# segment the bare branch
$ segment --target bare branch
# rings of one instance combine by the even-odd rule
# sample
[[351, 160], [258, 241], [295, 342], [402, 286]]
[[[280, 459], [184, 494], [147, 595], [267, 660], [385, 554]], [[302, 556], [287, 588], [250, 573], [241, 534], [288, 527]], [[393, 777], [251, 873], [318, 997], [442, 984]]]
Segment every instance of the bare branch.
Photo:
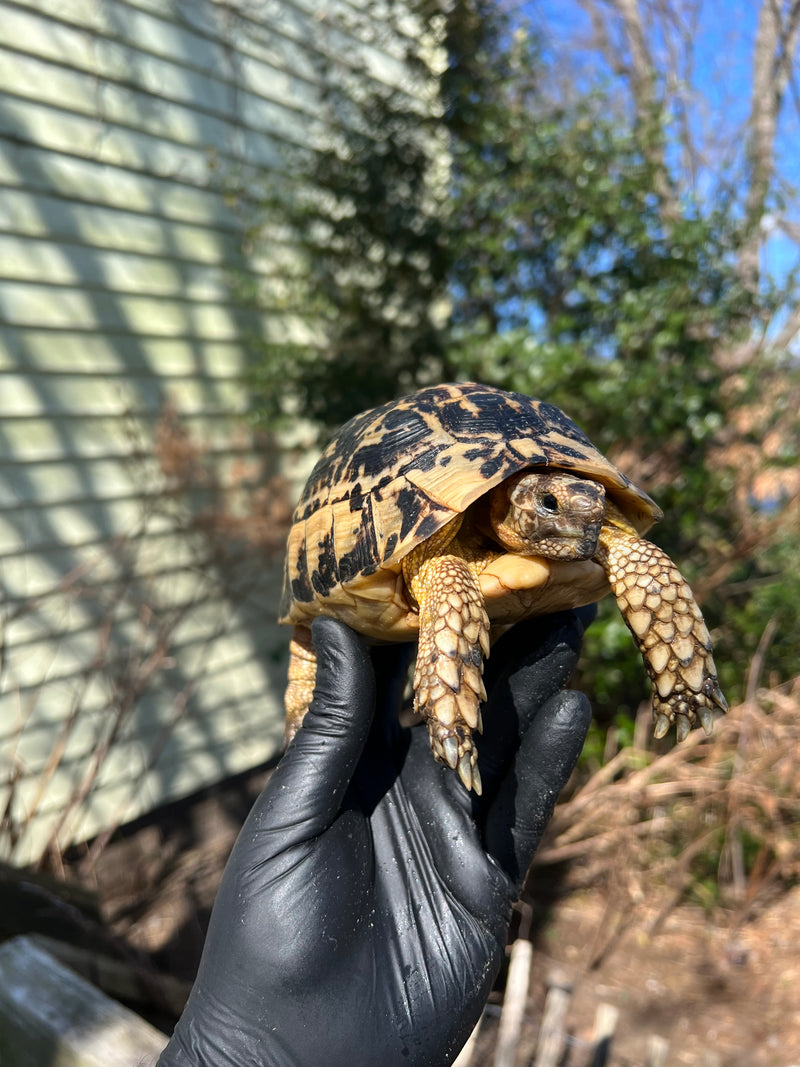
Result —
[[612, 5], [616, 8], [623, 22], [631, 58], [632, 89], [639, 114], [644, 114], [650, 111], [656, 103], [655, 84], [656, 80], [655, 67], [646, 38], [637, 0], [611, 0]]
[[754, 50], [751, 108], [748, 126], [748, 153], [750, 168], [750, 182], [745, 204], [745, 212], [750, 238], [741, 250], [740, 263], [741, 278], [753, 291], [759, 283], [759, 252], [763, 238], [760, 227], [775, 169], [775, 144], [781, 107], [791, 73], [800, 33], [800, 0], [792, 0], [783, 11], [782, 0], [764, 0], [761, 8]]
[[[666, 221], [678, 218], [679, 211], [666, 163], [665, 150], [659, 113], [663, 103], [659, 95], [657, 69], [648, 41], [640, 7], [640, 0], [582, 0], [582, 5], [592, 21], [598, 43], [612, 69], [628, 81], [633, 102], [637, 124], [642, 134], [642, 147], [646, 157], [654, 170], [654, 185], [662, 203], [662, 211]], [[615, 47], [609, 22], [618, 21], [627, 53], [627, 63]], [[601, 12], [602, 6], [612, 12], [610, 18], [604, 18]]]
[[629, 80], [631, 76], [630, 68], [624, 59], [623, 54], [612, 40], [608, 24], [597, 3], [592, 0], [582, 0], [582, 4], [591, 22], [595, 40], [595, 45], [604, 57], [610, 68], [618, 77]]
[[695, 55], [694, 42], [697, 37], [700, 18], [700, 0], [686, 0], [682, 3], [671, 0], [655, 0], [654, 9], [657, 13], [666, 52], [666, 62], [664, 72], [666, 101], [675, 116], [683, 164], [684, 176], [679, 182], [684, 188], [695, 189], [699, 172], [704, 163], [703, 156], [698, 146], [691, 119], [692, 112], [696, 109], [698, 102], [693, 88], [695, 72]]
[[791, 311], [771, 346], [776, 350], [780, 352], [786, 351], [800, 333], [800, 307], [796, 307]]

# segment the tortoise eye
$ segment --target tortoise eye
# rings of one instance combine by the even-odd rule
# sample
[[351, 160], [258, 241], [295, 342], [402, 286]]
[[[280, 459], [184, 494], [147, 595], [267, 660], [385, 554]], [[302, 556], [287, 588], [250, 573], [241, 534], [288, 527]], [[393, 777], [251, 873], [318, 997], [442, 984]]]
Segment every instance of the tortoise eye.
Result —
[[541, 504], [544, 510], [555, 514], [558, 510], [558, 501], [554, 494], [547, 492], [542, 495], [541, 500]]

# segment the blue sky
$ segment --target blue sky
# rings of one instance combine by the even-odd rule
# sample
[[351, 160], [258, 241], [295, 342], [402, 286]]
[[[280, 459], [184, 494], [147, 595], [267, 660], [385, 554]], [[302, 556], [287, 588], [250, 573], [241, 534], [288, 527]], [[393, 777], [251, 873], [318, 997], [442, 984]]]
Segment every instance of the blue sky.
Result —
[[[753, 51], [760, 5], [756, 0], [700, 0], [696, 26], [692, 27], [693, 67], [691, 75], [690, 120], [694, 136], [706, 156], [706, 172], [700, 174], [699, 192], [732, 163], [732, 174], [738, 174], [742, 161], [745, 128], [750, 108]], [[554, 57], [565, 47], [570, 48], [569, 63], [581, 63], [587, 81], [608, 77], [609, 69], [597, 53], [574, 49], [576, 38], [588, 39], [591, 23], [577, 0], [531, 0], [512, 6], [530, 17], [549, 37]], [[790, 90], [786, 95], [776, 146], [778, 170], [783, 177], [790, 200], [787, 215], [800, 220], [796, 187], [800, 186], [800, 126], [798, 101]], [[779, 232], [773, 234], [769, 242], [765, 267], [770, 272], [782, 277], [798, 259], [798, 246]], [[693, 5], [672, 0], [673, 9], [685, 10]], [[663, 42], [655, 41], [650, 43], [657, 57]]]

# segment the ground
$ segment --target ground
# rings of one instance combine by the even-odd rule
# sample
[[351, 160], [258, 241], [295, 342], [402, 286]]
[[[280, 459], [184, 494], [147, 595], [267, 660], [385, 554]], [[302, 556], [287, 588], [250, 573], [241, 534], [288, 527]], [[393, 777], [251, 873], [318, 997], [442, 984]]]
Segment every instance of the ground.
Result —
[[[622, 915], [599, 890], [584, 891], [557, 902], [535, 944], [531, 1013], [540, 1017], [548, 978], [556, 971], [574, 990], [567, 1020], [572, 1046], [577, 1050], [590, 1039], [598, 1003], [613, 1004], [620, 1012], [611, 1061], [615, 1066], [644, 1064], [648, 1037], [658, 1035], [669, 1043], [668, 1065], [698, 1065], [715, 1062], [721, 1067], [789, 1067], [800, 1062], [800, 887], [776, 898], [751, 921], [733, 931], [723, 910], [709, 917], [701, 909], [685, 905], [672, 910], [659, 931], [648, 937], [647, 922], [658, 912], [658, 901], [633, 910], [626, 928], [619, 930]], [[530, 1063], [537, 1035], [533, 1027], [527, 1057], [517, 1062]], [[709, 1052], [717, 1054], [717, 1061], [705, 1059]]]
[[[581, 1047], [590, 1036], [597, 1005], [605, 1001], [620, 1011], [611, 1064], [617, 1067], [643, 1064], [646, 1040], [655, 1033], [670, 1042], [669, 1064], [698, 1065], [715, 1062], [721, 1067], [791, 1067], [800, 1063], [800, 887], [778, 893], [751, 908], [747, 921], [735, 924], [732, 913], [719, 908], [708, 914], [691, 904], [669, 909], [657, 930], [647, 933], [666, 900], [656, 898], [639, 900], [619, 884], [612, 890], [600, 886], [551, 893], [546, 909], [535, 907], [531, 936], [535, 947], [531, 996], [517, 1064], [531, 1063], [548, 979], [557, 970], [573, 989], [567, 1024], [573, 1064], [585, 1067]], [[269, 771], [263, 771], [240, 779], [134, 826], [107, 846], [90, 872], [81, 867], [81, 854], [73, 856], [65, 873], [98, 892], [105, 924], [144, 961], [188, 984], [195, 970], [214, 893], [226, 859], [242, 820]], [[490, 1009], [472, 1067], [489, 1066], [492, 1058], [498, 1011]], [[164, 1029], [170, 1026], [169, 1013], [148, 1012]], [[499, 988], [491, 1000], [498, 1005], [503, 997]], [[544, 886], [548, 879], [546, 868], [537, 879]], [[718, 1060], [704, 1058], [715, 1051]]]

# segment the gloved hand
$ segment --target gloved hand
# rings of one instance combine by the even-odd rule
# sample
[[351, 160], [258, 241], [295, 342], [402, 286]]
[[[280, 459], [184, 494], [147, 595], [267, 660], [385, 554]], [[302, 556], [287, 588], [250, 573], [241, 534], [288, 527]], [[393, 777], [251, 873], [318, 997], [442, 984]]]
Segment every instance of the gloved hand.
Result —
[[485, 731], [479, 742], [483, 797], [468, 794], [453, 771], [433, 761], [426, 728], [401, 729], [396, 720], [409, 654], [407, 646], [388, 646], [367, 651], [358, 636], [336, 620], [318, 618], [312, 628], [318, 659], [317, 685], [311, 710], [244, 825], [223, 876], [195, 986], [158, 1067], [441, 1067], [454, 1059], [478, 1019], [502, 961], [511, 907], [559, 794], [581, 750], [589, 722], [589, 703], [582, 694], [562, 691], [574, 666], [584, 630], [576, 613], [565, 613], [519, 624], [495, 645], [486, 670]]

